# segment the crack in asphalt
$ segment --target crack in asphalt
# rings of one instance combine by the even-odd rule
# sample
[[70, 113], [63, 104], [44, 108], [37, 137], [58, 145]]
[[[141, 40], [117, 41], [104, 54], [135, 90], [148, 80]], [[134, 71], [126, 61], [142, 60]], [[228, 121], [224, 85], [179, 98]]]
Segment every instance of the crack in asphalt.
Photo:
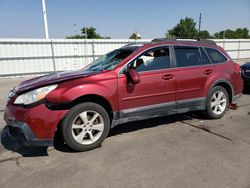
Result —
[[[33, 155], [37, 155], [45, 153], [43, 152], [34, 152], [29, 154], [28, 154], [24, 156], [22, 156], [11, 157], [4, 159], [0, 160], [0, 164], [5, 162], [14, 161], [17, 166], [21, 168], [23, 168], [19, 165], [22, 163], [18, 160], [25, 157], [32, 157]], [[55, 150], [55, 148], [50, 148], [52, 149], [48, 149], [47, 152], [48, 153], [51, 151]]]
[[246, 104], [242, 105], [237, 106], [240, 107], [250, 106], [250, 104]]
[[189, 126], [196, 128], [200, 130], [202, 130], [211, 134], [227, 140], [232, 141], [234, 141], [232, 139], [217, 133], [210, 130], [209, 127], [205, 126], [198, 126], [191, 123], [189, 123], [185, 121], [179, 121], [182, 123]]
[[19, 156], [17, 157], [12, 157], [5, 159], [0, 160], [0, 163], [2, 163], [10, 161], [15, 161], [16, 165], [21, 168], [19, 159], [23, 157], [24, 156]]

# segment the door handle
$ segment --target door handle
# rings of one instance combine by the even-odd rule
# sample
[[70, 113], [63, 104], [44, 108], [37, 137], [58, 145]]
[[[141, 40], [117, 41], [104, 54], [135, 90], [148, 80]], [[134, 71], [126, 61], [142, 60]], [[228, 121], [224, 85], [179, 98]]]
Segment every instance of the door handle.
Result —
[[204, 71], [204, 74], [209, 75], [213, 73], [213, 70], [209, 69], [208, 69]]
[[174, 78], [174, 75], [170, 74], [166, 74], [168, 75], [165, 75], [161, 78], [164, 80], [169, 80]]

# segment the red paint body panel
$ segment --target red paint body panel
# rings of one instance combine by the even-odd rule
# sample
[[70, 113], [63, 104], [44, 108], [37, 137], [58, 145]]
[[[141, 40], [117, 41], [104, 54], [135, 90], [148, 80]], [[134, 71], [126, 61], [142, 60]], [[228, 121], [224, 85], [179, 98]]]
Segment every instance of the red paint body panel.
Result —
[[14, 106], [9, 103], [5, 110], [4, 118], [6, 122], [11, 121], [22, 122], [27, 123], [33, 132], [37, 139], [53, 139], [54, 137], [55, 132], [59, 123], [64, 116], [68, 111], [66, 110], [53, 110], [55, 111], [50, 110], [43, 104], [41, 104], [31, 108], [25, 108], [18, 106]]
[[208, 79], [208, 75], [204, 74], [204, 71], [210, 68], [209, 65], [205, 66], [190, 67], [178, 68], [175, 69], [177, 79], [176, 84], [176, 100], [182, 100], [194, 98], [204, 97], [204, 92], [203, 88]]
[[114, 111], [118, 111], [118, 103], [117, 82], [117, 77], [114, 71], [106, 71], [99, 74], [86, 77], [72, 80], [63, 82], [59, 85], [57, 89], [52, 91], [46, 96], [46, 100], [53, 103], [60, 103], [69, 102], [74, 100], [82, 96], [89, 95], [97, 95], [102, 97], [106, 99], [111, 104], [113, 112]]
[[131, 84], [127, 84], [127, 79], [125, 75], [119, 75], [118, 80], [118, 94], [120, 107], [119, 110], [124, 110], [124, 109], [140, 107], [145, 106], [162, 103], [170, 102], [175, 101], [175, 77], [172, 77], [174, 78], [169, 80], [165, 80], [164, 81], [163, 76], [167, 74], [175, 74], [174, 71], [158, 70], [160, 71], [144, 72], [139, 73], [139, 74], [141, 78], [141, 82], [135, 85]]

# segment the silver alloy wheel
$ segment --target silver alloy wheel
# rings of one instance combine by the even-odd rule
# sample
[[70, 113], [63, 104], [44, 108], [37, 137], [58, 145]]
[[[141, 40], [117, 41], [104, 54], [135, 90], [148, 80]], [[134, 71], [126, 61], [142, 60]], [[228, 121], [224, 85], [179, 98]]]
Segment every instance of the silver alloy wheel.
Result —
[[72, 124], [72, 135], [76, 142], [81, 143], [79, 144], [87, 145], [92, 144], [100, 138], [104, 129], [104, 122], [103, 118], [98, 112], [89, 110], [81, 113], [75, 118]]
[[212, 98], [211, 103], [211, 108], [214, 114], [215, 113], [216, 115], [220, 115], [225, 111], [227, 104], [227, 99], [225, 93], [221, 91], [216, 91], [218, 92], [215, 92]]

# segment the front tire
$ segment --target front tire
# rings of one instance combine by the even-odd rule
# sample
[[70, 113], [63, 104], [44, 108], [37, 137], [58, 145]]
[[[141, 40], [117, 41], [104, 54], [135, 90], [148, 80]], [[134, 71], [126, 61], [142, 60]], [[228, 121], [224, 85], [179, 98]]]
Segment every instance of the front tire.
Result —
[[206, 104], [206, 108], [205, 113], [209, 118], [214, 119], [218, 119], [224, 116], [228, 108], [229, 102], [229, 98], [228, 93], [225, 88], [224, 88], [220, 86], [214, 86], [216, 87], [212, 88], [208, 95]]
[[74, 150], [79, 151], [86, 151], [94, 149], [100, 146], [101, 144], [107, 136], [109, 132], [110, 128], [110, 122], [109, 117], [105, 109], [101, 106], [95, 103], [87, 102], [74, 106], [64, 120], [62, 126], [63, 136], [65, 141], [68, 146]]

